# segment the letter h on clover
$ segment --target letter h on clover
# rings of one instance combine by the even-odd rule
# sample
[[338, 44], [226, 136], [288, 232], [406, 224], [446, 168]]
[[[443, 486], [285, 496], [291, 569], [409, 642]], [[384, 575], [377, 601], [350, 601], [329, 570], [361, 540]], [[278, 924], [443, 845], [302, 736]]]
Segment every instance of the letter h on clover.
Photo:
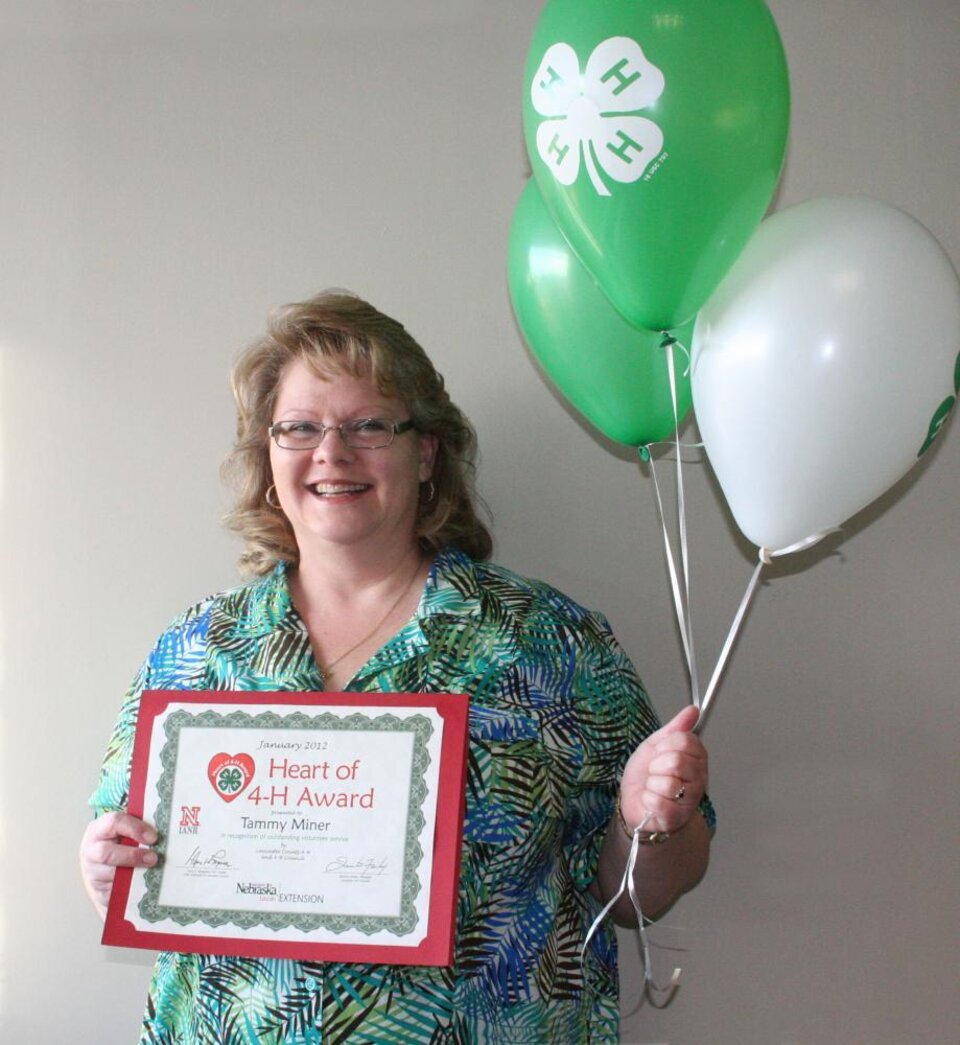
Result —
[[602, 196], [612, 195], [599, 170], [618, 183], [636, 182], [663, 148], [663, 133], [653, 121], [636, 113], [656, 102], [666, 87], [663, 72], [647, 60], [637, 41], [624, 37], [611, 37], [599, 44], [588, 58], [585, 73], [581, 73], [579, 58], [569, 43], [555, 43], [545, 53], [531, 84], [531, 100], [535, 111], [545, 118], [536, 129], [537, 153], [559, 183], [569, 187], [579, 178], [581, 156], [595, 191]]

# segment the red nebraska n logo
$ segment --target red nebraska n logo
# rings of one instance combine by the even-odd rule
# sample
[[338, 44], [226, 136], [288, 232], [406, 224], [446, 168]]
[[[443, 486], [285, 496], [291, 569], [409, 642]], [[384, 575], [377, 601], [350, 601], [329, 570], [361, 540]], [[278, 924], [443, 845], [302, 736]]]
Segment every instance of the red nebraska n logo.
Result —
[[180, 827], [199, 827], [199, 820], [200, 806], [181, 806], [181, 812]]

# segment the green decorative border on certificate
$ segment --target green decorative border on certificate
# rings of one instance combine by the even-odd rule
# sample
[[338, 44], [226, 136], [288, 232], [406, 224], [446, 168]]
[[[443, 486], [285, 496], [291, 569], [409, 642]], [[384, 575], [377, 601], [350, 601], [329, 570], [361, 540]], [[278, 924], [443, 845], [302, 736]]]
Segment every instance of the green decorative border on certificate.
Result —
[[[435, 728], [427, 716], [417, 714], [402, 718], [390, 713], [372, 716], [356, 712], [342, 716], [327, 712], [312, 715], [299, 711], [282, 716], [271, 710], [254, 715], [238, 710], [223, 714], [209, 709], [195, 714], [184, 710], [173, 711], [165, 720], [164, 729], [167, 739], [159, 756], [163, 769], [156, 789], [160, 802], [154, 818], [161, 839], [156, 848], [161, 855], [160, 865], [145, 871], [146, 892], [138, 906], [141, 917], [152, 924], [168, 919], [182, 926], [199, 922], [213, 929], [230, 924], [246, 930], [259, 926], [275, 930], [292, 927], [305, 932], [323, 929], [337, 934], [353, 929], [369, 936], [383, 930], [402, 937], [412, 932], [419, 921], [413, 904], [420, 890], [420, 882], [416, 872], [425, 857], [418, 839], [425, 823], [422, 808], [427, 795], [425, 774], [431, 760], [426, 746]], [[165, 840], [170, 829], [174, 779], [181, 731], [185, 728], [234, 728], [247, 729], [405, 732], [413, 734], [414, 745], [399, 916], [383, 916], [245, 911], [167, 906], [160, 903], [159, 895], [164, 873]]]

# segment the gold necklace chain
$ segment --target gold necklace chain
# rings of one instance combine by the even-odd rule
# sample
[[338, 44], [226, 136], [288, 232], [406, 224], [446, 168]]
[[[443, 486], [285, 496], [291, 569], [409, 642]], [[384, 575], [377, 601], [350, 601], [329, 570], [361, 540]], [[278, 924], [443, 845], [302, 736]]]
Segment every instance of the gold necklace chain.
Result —
[[403, 589], [385, 613], [371, 631], [333, 661], [324, 667], [318, 664], [317, 665], [321, 680], [325, 682], [335, 667], [347, 657], [371, 639], [380, 629], [410, 590], [420, 570], [423, 559], [419, 558], [412, 576]]

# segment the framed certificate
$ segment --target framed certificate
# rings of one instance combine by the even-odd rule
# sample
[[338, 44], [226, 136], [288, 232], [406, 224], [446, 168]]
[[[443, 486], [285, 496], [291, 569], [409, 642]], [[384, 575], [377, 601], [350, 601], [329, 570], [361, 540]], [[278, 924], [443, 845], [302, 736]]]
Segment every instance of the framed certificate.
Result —
[[160, 860], [154, 869], [118, 868], [102, 937], [105, 944], [238, 956], [446, 966], [452, 959], [462, 826], [468, 697], [448, 694], [365, 694], [146, 691], [142, 698], [134, 747], [129, 811], [156, 825]]

